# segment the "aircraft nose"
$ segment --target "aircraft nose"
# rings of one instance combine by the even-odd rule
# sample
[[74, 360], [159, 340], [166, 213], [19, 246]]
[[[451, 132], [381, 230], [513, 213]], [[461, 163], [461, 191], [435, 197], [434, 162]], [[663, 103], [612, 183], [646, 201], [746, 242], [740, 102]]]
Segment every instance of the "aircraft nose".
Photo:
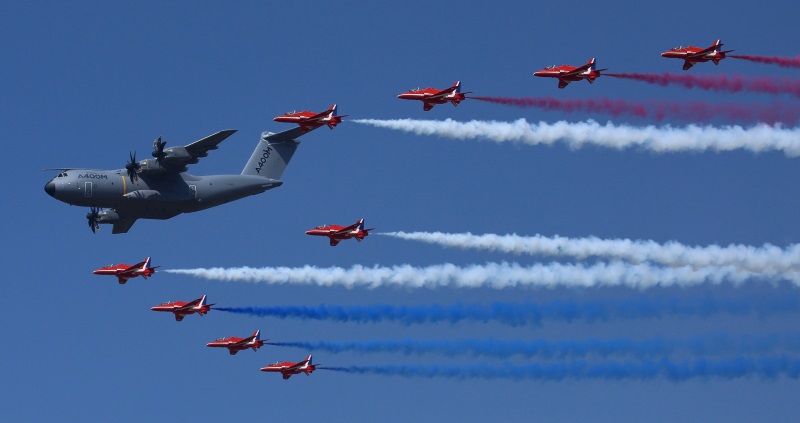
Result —
[[46, 193], [52, 197], [56, 196], [55, 195], [55, 182], [52, 180], [46, 184], [44, 189]]

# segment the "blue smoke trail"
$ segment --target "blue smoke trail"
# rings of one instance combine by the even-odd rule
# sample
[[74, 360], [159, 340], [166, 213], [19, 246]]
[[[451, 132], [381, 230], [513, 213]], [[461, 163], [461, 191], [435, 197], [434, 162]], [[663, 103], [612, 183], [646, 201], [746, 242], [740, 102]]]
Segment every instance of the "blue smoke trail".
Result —
[[709, 297], [684, 299], [676, 298], [640, 298], [625, 300], [603, 300], [579, 302], [570, 300], [555, 301], [541, 304], [529, 303], [458, 304], [447, 306], [405, 306], [383, 305], [351, 306], [320, 305], [316, 306], [226, 307], [215, 307], [216, 310], [261, 317], [296, 318], [307, 320], [328, 320], [342, 322], [376, 323], [389, 321], [407, 324], [417, 324], [439, 322], [479, 321], [484, 322], [495, 321], [514, 326], [530, 324], [540, 324], [542, 320], [559, 320], [569, 322], [579, 320], [592, 322], [613, 319], [634, 319], [670, 316], [708, 316], [721, 313], [736, 315], [747, 315], [756, 314], [761, 316], [800, 311], [800, 300], [794, 295], [771, 296], [762, 298], [732, 299], [716, 299]]
[[296, 347], [305, 350], [339, 353], [344, 352], [422, 354], [433, 353], [452, 357], [462, 355], [501, 358], [520, 356], [527, 358], [569, 358], [591, 356], [605, 357], [615, 355], [631, 356], [639, 358], [668, 355], [677, 352], [686, 352], [700, 356], [719, 355], [775, 353], [780, 350], [791, 352], [800, 352], [800, 335], [786, 336], [764, 335], [736, 338], [726, 335], [711, 335], [694, 337], [682, 340], [655, 338], [636, 340], [630, 338], [573, 340], [550, 341], [546, 340], [523, 341], [518, 340], [471, 339], [449, 340], [424, 340], [410, 339], [388, 340], [296, 342], [267, 342], [269, 346]]
[[534, 364], [518, 365], [507, 363], [496, 365], [483, 363], [471, 365], [391, 365], [328, 367], [318, 367], [320, 369], [359, 374], [373, 374], [412, 377], [433, 378], [438, 377], [462, 379], [486, 379], [539, 380], [554, 381], [592, 379], [617, 380], [623, 379], [644, 380], [662, 378], [674, 381], [683, 381], [700, 378], [712, 378], [731, 379], [756, 376], [771, 379], [781, 376], [796, 379], [800, 376], [800, 359], [780, 356], [758, 358], [738, 357], [721, 360], [700, 359], [683, 362], [674, 362], [666, 359], [635, 362], [589, 362], [581, 360], [548, 364]]

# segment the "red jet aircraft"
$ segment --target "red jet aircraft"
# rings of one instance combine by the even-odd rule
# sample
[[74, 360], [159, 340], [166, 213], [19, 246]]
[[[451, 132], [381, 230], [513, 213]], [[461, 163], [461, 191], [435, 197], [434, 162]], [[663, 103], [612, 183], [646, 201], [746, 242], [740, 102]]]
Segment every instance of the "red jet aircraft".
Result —
[[154, 274], [156, 268], [161, 266], [151, 267], [150, 264], [150, 257], [148, 257], [143, 261], [134, 265], [120, 264], [106, 266], [93, 271], [93, 274], [100, 275], [113, 275], [117, 277], [119, 284], [125, 284], [128, 279], [140, 276], [146, 279]]
[[557, 66], [555, 65], [549, 66], [539, 71], [533, 73], [534, 76], [543, 77], [551, 77], [558, 78], [559, 82], [558, 88], [564, 89], [570, 82], [586, 79], [589, 83], [593, 83], [596, 78], [602, 75], [599, 73], [608, 69], [596, 69], [596, 65], [595, 58], [591, 58], [584, 66], [576, 67], [565, 65]]
[[437, 104], [444, 104], [449, 102], [456, 106], [467, 97], [464, 96], [472, 92], [461, 93], [460, 81], [456, 81], [451, 87], [441, 90], [433, 88], [415, 89], [408, 91], [397, 96], [399, 99], [419, 100], [423, 102], [423, 111], [429, 111]]
[[209, 311], [214, 304], [206, 304], [206, 295], [189, 302], [177, 301], [166, 302], [150, 308], [154, 311], [170, 312], [174, 313], [176, 321], [181, 321], [187, 315], [197, 313], [202, 316], [209, 312]]
[[206, 344], [209, 347], [223, 347], [228, 348], [231, 355], [235, 355], [239, 351], [252, 348], [255, 353], [258, 349], [264, 345], [264, 340], [260, 340], [260, 331], [256, 330], [251, 336], [245, 338], [233, 337], [221, 338]]
[[309, 235], [320, 236], [326, 236], [330, 238], [330, 246], [336, 246], [341, 240], [355, 238], [360, 242], [375, 228], [364, 229], [364, 220], [363, 218], [354, 224], [346, 227], [338, 225], [327, 225], [319, 226], [314, 229], [304, 232]]
[[284, 380], [288, 379], [293, 375], [303, 373], [305, 373], [307, 376], [317, 369], [311, 362], [312, 355], [309, 355], [302, 361], [296, 363], [292, 362], [277, 362], [261, 368], [260, 370], [266, 372], [280, 372]]
[[711, 46], [705, 49], [693, 46], [684, 47], [679, 46], [661, 54], [662, 57], [671, 58], [678, 58], [684, 60], [683, 70], [687, 70], [694, 66], [695, 63], [713, 61], [717, 66], [722, 59], [726, 58], [726, 54], [735, 50], [719, 51], [719, 48], [724, 45], [717, 39]]
[[321, 126], [326, 125], [332, 130], [335, 126], [342, 122], [342, 118], [349, 115], [338, 116], [336, 103], [327, 110], [319, 113], [307, 111], [298, 112], [294, 111], [274, 118], [273, 120], [278, 122], [295, 123], [299, 124], [302, 133], [304, 133]]

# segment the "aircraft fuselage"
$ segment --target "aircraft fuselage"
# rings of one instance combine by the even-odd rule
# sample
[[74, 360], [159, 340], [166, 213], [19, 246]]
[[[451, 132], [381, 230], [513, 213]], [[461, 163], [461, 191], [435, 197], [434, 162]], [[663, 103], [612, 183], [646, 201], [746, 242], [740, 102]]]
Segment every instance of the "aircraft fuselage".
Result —
[[281, 185], [282, 181], [251, 175], [220, 175], [196, 176], [185, 173], [175, 173], [169, 172], [153, 175], [141, 174], [134, 182], [129, 177], [125, 169], [109, 170], [75, 169], [64, 171], [47, 183], [45, 191], [58, 200], [76, 206], [110, 208], [125, 214], [126, 210], [135, 210], [134, 214], [137, 218], [158, 219], [167, 219], [178, 214], [195, 212], [264, 192]]

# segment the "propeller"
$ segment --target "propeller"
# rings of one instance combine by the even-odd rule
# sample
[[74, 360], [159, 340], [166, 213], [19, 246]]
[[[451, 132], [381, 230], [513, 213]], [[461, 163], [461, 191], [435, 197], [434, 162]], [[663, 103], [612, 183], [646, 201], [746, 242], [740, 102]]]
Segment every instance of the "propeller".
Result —
[[129, 153], [130, 161], [126, 165], [127, 173], [130, 179], [134, 182], [138, 180], [138, 173], [140, 169], [140, 165], [136, 161], [136, 153]]
[[99, 213], [103, 209], [96, 207], [91, 207], [91, 212], [86, 214], [86, 218], [88, 219], [88, 224], [94, 234], [97, 230], [101, 229], [100, 228], [98, 220], [99, 218]]
[[165, 157], [164, 150], [165, 144], [166, 146], [166, 141], [162, 141], [162, 137], [160, 135], [154, 142], [154, 151], [152, 152], [152, 156], [155, 157], [158, 163], [163, 166], [163, 162]]

